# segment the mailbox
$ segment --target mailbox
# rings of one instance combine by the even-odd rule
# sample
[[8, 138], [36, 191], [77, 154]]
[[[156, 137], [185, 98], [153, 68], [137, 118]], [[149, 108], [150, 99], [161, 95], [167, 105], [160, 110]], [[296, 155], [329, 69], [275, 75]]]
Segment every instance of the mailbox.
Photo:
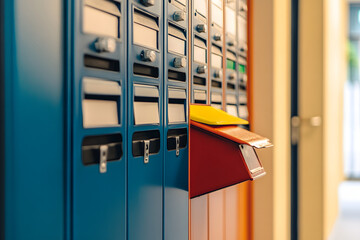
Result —
[[[168, 240], [188, 240], [188, 232], [189, 218], [188, 213], [189, 205], [188, 200], [189, 196], [188, 189], [188, 125], [189, 122], [188, 113], [189, 58], [188, 54], [189, 50], [189, 11], [191, 7], [186, 0], [172, 0], [170, 1], [164, 1], [164, 5], [165, 17], [164, 16], [165, 36], [164, 49], [165, 53], [164, 66], [164, 98], [166, 99], [164, 103], [164, 121], [163, 125], [164, 129], [163, 137], [164, 151], [164, 176], [163, 203], [164, 201], [163, 224], [164, 228], [163, 239]], [[201, 56], [198, 63], [206, 63], [206, 59]], [[203, 10], [199, 9], [200, 13]]]
[[[83, 0], [76, 0], [71, 2], [73, 13], [71, 41], [72, 51], [69, 51], [72, 66], [71, 99], [72, 148], [71, 194], [70, 203], [72, 207], [71, 216], [71, 239], [77, 240], [86, 239], [96, 239], [113, 240], [115, 235], [122, 239], [126, 237], [126, 158], [127, 153], [126, 126], [127, 83], [126, 78], [126, 54], [127, 40], [125, 32], [127, 1]], [[115, 221], [118, 225], [117, 227], [109, 228]]]
[[245, 124], [248, 122], [209, 106], [192, 105], [190, 109], [191, 126], [190, 133], [190, 146], [191, 150], [190, 155], [191, 162], [190, 177], [190, 197], [192, 198], [218, 190], [241, 182], [258, 178], [266, 174], [254, 148], [263, 148], [272, 146], [268, 139], [246, 130], [236, 125]]
[[164, 29], [164, 1], [146, 0], [129, 0], [127, 10], [127, 37], [128, 41], [127, 56], [127, 87], [128, 91], [127, 120], [127, 184], [127, 236], [123, 239], [162, 239], [163, 233], [163, 184], [164, 150], [164, 95], [164, 42], [165, 38]]
[[[208, 0], [192, 0], [192, 8], [191, 12], [192, 20], [192, 57], [192, 72], [191, 77], [192, 81], [191, 86], [192, 93], [191, 94], [192, 98], [191, 102], [199, 102], [199, 99], [195, 99], [195, 91], [205, 91], [206, 96], [208, 93], [208, 86], [209, 82], [208, 77], [208, 43], [209, 45], [208, 36]], [[205, 103], [207, 103], [207, 98], [205, 98]]]
[[237, 40], [238, 44], [237, 48], [239, 52], [241, 55], [246, 57], [248, 48], [247, 45], [247, 9], [248, 11], [247, 5], [247, 1], [245, 0], [239, 0], [237, 4], [237, 18], [236, 16], [237, 24]]

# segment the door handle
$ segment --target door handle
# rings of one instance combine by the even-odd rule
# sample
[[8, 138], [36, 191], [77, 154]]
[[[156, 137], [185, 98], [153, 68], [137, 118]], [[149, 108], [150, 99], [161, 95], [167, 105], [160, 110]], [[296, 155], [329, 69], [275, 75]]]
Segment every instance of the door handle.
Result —
[[299, 116], [293, 116], [291, 119], [291, 141], [292, 145], [294, 145], [298, 144], [300, 137], [300, 128], [302, 124], [307, 125], [311, 127], [320, 127], [322, 124], [322, 117], [320, 116], [315, 116], [308, 118], [302, 118]]

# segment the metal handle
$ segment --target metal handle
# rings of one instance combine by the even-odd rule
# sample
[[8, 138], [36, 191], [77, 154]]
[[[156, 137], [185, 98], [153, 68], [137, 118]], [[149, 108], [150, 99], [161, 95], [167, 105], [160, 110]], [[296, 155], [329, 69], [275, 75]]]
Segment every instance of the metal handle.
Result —
[[299, 116], [293, 116], [291, 119], [291, 143], [294, 145], [298, 144], [300, 137], [300, 129], [301, 125], [305, 124], [310, 126], [313, 127], [320, 127], [322, 124], [322, 117], [320, 116], [315, 116], [308, 118], [302, 118]]

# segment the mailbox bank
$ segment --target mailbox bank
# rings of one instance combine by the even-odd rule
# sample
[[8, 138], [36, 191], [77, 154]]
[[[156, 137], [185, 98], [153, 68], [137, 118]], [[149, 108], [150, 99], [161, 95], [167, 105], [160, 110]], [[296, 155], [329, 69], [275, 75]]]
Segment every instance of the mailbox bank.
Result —
[[[1, 0], [0, 12], [1, 102], [0, 109], [1, 149], [0, 212], [0, 239], [11, 240], [34, 239], [71, 239], [186, 240], [189, 235], [189, 199], [235, 184], [261, 176], [265, 173], [252, 147], [260, 147], [246, 137], [255, 135], [237, 126], [243, 121], [221, 127], [195, 120], [189, 114], [189, 103], [207, 104], [226, 111], [236, 117], [247, 119], [247, 13], [246, 2], [225, 0], [171, 0], [167, 1], [147, 0], [65, 0], [39, 1]], [[219, 110], [217, 118], [229, 117]], [[210, 147], [216, 152], [204, 151]], [[214, 169], [220, 170], [214, 176]]]

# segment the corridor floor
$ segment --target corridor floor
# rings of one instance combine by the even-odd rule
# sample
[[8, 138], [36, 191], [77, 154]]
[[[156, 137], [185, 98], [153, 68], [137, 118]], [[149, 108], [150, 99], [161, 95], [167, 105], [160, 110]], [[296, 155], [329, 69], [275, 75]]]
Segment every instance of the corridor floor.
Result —
[[346, 181], [341, 184], [339, 190], [339, 197], [340, 211], [339, 216], [336, 222], [333, 230], [328, 240], [360, 240], [360, 181]]

